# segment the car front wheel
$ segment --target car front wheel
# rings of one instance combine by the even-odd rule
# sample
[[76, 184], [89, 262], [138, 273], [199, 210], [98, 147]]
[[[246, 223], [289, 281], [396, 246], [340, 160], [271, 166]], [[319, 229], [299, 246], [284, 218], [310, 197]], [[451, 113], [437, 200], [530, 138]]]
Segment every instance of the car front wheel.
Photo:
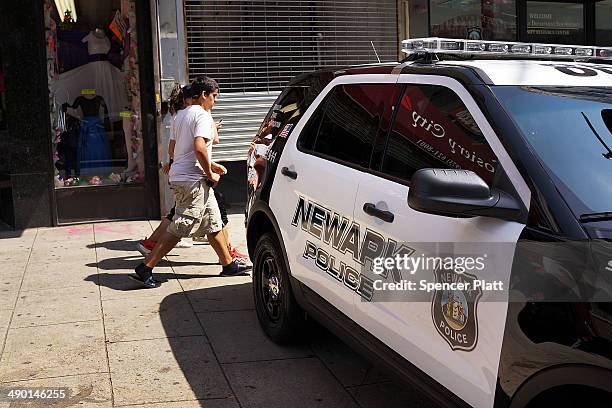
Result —
[[255, 248], [253, 260], [253, 286], [255, 305], [258, 319], [265, 333], [276, 343], [286, 343], [294, 339], [301, 328], [303, 321], [303, 314], [292, 293], [287, 270], [277, 237], [272, 233], [266, 233], [260, 237]]

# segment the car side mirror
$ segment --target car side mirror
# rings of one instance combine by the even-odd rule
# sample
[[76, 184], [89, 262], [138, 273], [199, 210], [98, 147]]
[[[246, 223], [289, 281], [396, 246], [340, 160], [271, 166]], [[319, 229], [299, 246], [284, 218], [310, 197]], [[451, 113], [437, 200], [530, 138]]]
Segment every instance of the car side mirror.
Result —
[[483, 179], [473, 172], [468, 170], [442, 169], [421, 169], [413, 174], [408, 196], [408, 204], [412, 209], [426, 213], [447, 216], [460, 217], [484, 216], [516, 221], [520, 220], [522, 211], [521, 205], [515, 198], [500, 190], [490, 188]]

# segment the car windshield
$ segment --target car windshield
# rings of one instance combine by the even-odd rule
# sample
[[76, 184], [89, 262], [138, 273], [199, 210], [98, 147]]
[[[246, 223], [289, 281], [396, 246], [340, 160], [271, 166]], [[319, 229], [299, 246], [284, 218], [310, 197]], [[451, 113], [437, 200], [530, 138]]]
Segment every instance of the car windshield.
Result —
[[589, 214], [612, 211], [612, 87], [551, 87], [495, 86], [493, 91], [517, 124], [528, 142], [574, 213], [579, 217]]

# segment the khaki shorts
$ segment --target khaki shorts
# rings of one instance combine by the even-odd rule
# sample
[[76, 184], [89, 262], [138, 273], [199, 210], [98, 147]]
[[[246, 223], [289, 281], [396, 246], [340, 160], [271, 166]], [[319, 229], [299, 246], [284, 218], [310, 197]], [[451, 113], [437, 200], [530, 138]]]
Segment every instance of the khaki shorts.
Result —
[[170, 187], [173, 193], [176, 204], [176, 212], [171, 223], [166, 231], [180, 238], [195, 236], [200, 236], [221, 231], [222, 227], [222, 221], [219, 207], [212, 189], [205, 184], [205, 180], [190, 182], [171, 182]]

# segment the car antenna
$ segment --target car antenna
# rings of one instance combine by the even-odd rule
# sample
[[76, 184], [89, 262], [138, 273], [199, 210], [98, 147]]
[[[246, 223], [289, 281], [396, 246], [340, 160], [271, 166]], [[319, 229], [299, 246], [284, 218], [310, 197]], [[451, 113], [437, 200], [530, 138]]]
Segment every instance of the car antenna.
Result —
[[378, 59], [378, 63], [381, 63], [381, 61], [378, 54], [376, 49], [373, 43], [373, 41], [371, 41], [371, 45], [373, 49], [377, 59]]

